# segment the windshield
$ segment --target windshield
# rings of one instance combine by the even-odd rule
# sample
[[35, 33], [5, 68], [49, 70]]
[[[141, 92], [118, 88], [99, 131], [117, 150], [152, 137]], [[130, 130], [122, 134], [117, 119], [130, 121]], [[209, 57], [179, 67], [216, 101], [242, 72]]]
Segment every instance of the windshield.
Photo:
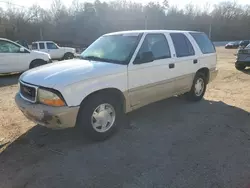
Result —
[[250, 49], [250, 44], [248, 44], [245, 49]]
[[124, 64], [128, 64], [129, 61], [139, 41], [141, 35], [137, 34], [125, 34], [121, 35], [111, 35], [103, 36], [98, 39], [93, 43], [81, 54], [81, 58], [96, 61], [100, 61], [113, 63]]

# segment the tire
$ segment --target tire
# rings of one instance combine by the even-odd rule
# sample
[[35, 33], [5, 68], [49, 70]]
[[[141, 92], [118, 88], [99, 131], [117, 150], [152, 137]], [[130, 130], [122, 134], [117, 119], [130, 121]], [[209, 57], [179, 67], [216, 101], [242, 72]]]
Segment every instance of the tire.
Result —
[[236, 64], [235, 63], [235, 67], [236, 69], [241, 71], [245, 69], [246, 67], [247, 66]]
[[187, 94], [187, 96], [188, 100], [193, 101], [200, 101], [203, 97], [206, 91], [207, 83], [206, 78], [204, 74], [200, 72], [196, 73], [191, 89]]
[[38, 60], [33, 60], [30, 64], [29, 69], [35, 68], [43, 65], [48, 64], [43, 60], [36, 59]]
[[[86, 102], [82, 103], [78, 114], [77, 121], [77, 125], [76, 123], [77, 128], [80, 128], [88, 139], [95, 141], [102, 141], [107, 139], [113, 135], [116, 131], [119, 125], [122, 121], [121, 122], [123, 115], [122, 105], [123, 104], [116, 102], [120, 100], [116, 97], [112, 97], [111, 95], [99, 94], [93, 94], [95, 95], [89, 97]], [[101, 125], [102, 124], [104, 126], [99, 126], [99, 124]], [[107, 119], [104, 118], [107, 117]], [[94, 114], [95, 111], [95, 116]]]
[[74, 58], [74, 54], [70, 53], [66, 53], [63, 57], [63, 60], [67, 60], [72, 59]]

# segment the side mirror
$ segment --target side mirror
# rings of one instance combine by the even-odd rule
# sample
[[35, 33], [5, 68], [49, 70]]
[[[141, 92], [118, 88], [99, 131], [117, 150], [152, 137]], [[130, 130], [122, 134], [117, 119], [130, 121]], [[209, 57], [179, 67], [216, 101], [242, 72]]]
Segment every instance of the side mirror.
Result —
[[19, 52], [22, 53], [28, 53], [30, 52], [23, 47], [20, 47]]
[[25, 48], [22, 47], [21, 46], [19, 51], [22, 53], [24, 53], [25, 52]]
[[137, 58], [135, 60], [134, 64], [138, 64], [147, 63], [154, 61], [154, 56], [152, 52], [150, 51], [148, 52], [144, 52], [139, 56], [141, 57], [137, 56]]

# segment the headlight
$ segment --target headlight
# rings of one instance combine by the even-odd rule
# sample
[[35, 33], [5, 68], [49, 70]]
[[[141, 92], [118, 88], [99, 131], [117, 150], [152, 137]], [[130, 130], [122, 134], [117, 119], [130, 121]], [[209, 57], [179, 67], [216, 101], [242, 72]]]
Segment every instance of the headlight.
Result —
[[38, 101], [41, 103], [51, 106], [65, 106], [65, 102], [64, 101], [61, 97], [56, 94], [56, 92], [44, 89], [39, 88], [38, 91]]

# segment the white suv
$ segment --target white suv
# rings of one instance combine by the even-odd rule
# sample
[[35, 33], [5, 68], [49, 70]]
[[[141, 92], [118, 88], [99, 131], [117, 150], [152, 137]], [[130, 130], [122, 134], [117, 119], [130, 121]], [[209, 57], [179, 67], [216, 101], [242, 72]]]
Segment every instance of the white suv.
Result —
[[206, 90], [206, 86], [210, 81], [214, 79], [217, 73], [216, 64], [216, 54], [214, 46], [205, 34], [200, 32], [184, 31], [132, 31], [112, 33], [100, 37], [81, 54], [81, 59], [69, 60], [59, 63], [53, 64], [25, 72], [20, 78], [20, 90], [16, 96], [16, 103], [26, 116], [33, 121], [51, 128], [67, 128], [76, 126], [82, 128], [84, 133], [91, 138], [97, 140], [101, 140], [105, 139], [111, 135], [121, 123], [122, 115], [146, 105], [172, 96], [186, 93], [189, 100], [196, 101], [201, 100]]
[[73, 59], [76, 53], [76, 50], [74, 48], [66, 47], [61, 47], [59, 46], [55, 43], [51, 41], [37, 41], [32, 43], [32, 49], [35, 50], [41, 51], [50, 54], [51, 58], [54, 60], [62, 60]]
[[51, 60], [49, 54], [41, 52], [34, 51], [30, 51], [30, 50], [10, 40], [6, 39], [0, 38], [0, 73], [22, 72], [35, 67], [49, 63]]

